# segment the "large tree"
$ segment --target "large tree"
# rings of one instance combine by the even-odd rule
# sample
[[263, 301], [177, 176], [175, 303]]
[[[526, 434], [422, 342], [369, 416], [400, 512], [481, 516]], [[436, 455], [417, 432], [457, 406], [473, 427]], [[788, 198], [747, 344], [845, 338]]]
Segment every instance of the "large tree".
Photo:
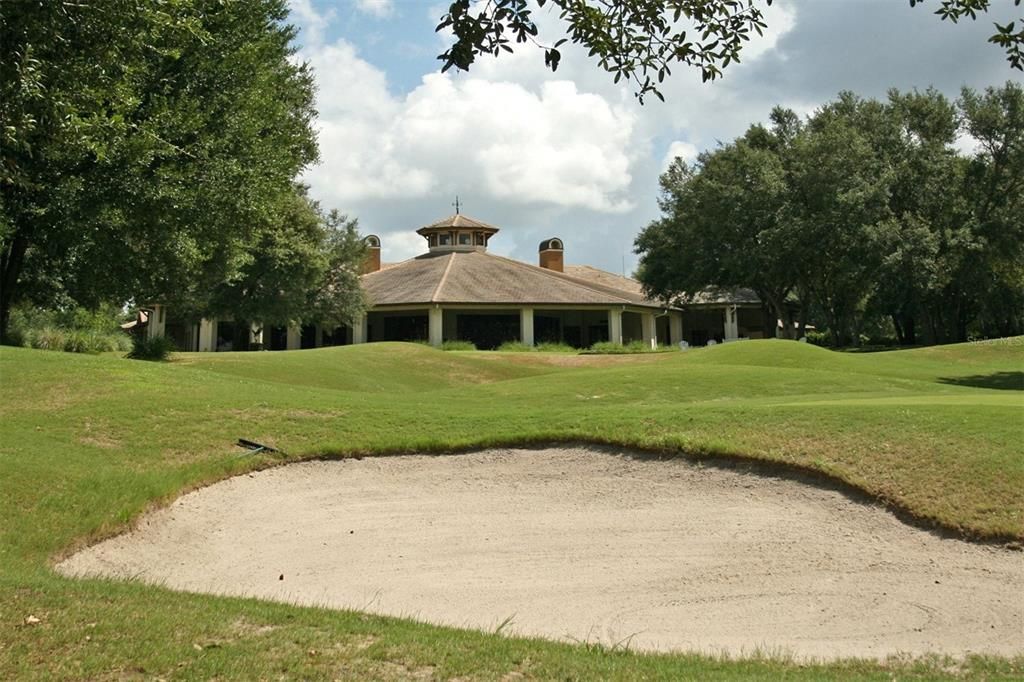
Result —
[[[802, 123], [792, 112], [775, 109], [770, 130], [755, 124], [738, 140], [702, 154], [693, 168], [678, 161], [662, 176], [662, 218], [648, 226], [636, 241], [641, 258], [640, 277], [651, 294], [673, 298], [709, 285], [753, 287], [781, 315], [779, 291], [814, 310], [837, 344], [856, 344], [868, 328], [894, 334], [901, 343], [964, 341], [972, 335], [1009, 335], [1024, 330], [1024, 88], [1013, 83], [980, 94], [966, 88], [956, 106], [936, 91], [901, 93], [893, 90], [885, 103], [844, 93]], [[979, 144], [969, 157], [957, 152], [954, 144], [965, 131]]]
[[[641, 102], [648, 93], [664, 99], [658, 87], [677, 65], [699, 69], [705, 82], [719, 77], [730, 63], [740, 61], [743, 45], [755, 32], [759, 34], [767, 27], [762, 7], [771, 5], [773, 0], [532, 0], [453, 0], [436, 29], [452, 31], [456, 41], [440, 56], [444, 72], [453, 66], [468, 71], [479, 55], [497, 55], [514, 50], [513, 44], [532, 43], [543, 51], [545, 64], [554, 71], [561, 61], [560, 47], [567, 42], [583, 47], [600, 68], [612, 74], [616, 83], [622, 78], [633, 82]], [[1024, 25], [1017, 29], [1015, 21], [1005, 25], [995, 24], [995, 32], [988, 40], [1004, 49], [1011, 68], [1024, 69]], [[941, 0], [934, 12], [944, 20], [956, 22], [964, 18], [974, 20], [988, 11], [992, 0]], [[552, 7], [562, 26], [556, 36], [540, 36], [533, 14], [535, 8]], [[927, 5], [927, 0], [908, 0], [911, 6]], [[1013, 0], [1018, 7], [1022, 0]]]
[[254, 245], [284, 242], [300, 233], [280, 219], [302, 201], [293, 179], [318, 157], [312, 126], [314, 84], [309, 68], [294, 59], [294, 28], [286, 24], [286, 0], [249, 0], [245, 2], [130, 0], [39, 2], [0, 3], [0, 134], [4, 135], [0, 147], [0, 333], [5, 332], [11, 304], [22, 298], [45, 304], [60, 300], [92, 305], [103, 300], [166, 301], [202, 314], [218, 303], [210, 296], [251, 269]]
[[640, 277], [650, 291], [662, 299], [686, 301], [709, 285], [753, 288], [781, 320], [789, 320], [785, 310], [787, 299], [797, 286], [797, 274], [788, 249], [781, 244], [785, 239], [785, 172], [779, 156], [765, 146], [766, 131], [755, 126], [746, 136], [713, 152], [702, 153], [691, 167], [678, 158], [661, 178], [662, 196], [659, 202], [665, 216], [647, 227], [637, 239], [637, 250], [642, 256]]

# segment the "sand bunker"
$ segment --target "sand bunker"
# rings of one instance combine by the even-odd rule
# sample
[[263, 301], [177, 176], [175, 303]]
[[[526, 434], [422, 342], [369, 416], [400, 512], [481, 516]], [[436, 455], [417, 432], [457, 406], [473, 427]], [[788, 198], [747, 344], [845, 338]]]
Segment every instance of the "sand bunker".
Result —
[[938, 537], [903, 524], [883, 509], [804, 483], [697, 465], [681, 460], [659, 461], [601, 449], [496, 450], [452, 456], [410, 456], [296, 464], [229, 480], [190, 494], [144, 519], [136, 531], [89, 548], [58, 566], [65, 574], [133, 577], [187, 591], [219, 593], [357, 609], [491, 631], [510, 618], [504, 632], [629, 646], [634, 649], [724, 651], [738, 655], [758, 649], [804, 657], [881, 656], [905, 652], [1017, 654], [1024, 650], [1024, 553]]

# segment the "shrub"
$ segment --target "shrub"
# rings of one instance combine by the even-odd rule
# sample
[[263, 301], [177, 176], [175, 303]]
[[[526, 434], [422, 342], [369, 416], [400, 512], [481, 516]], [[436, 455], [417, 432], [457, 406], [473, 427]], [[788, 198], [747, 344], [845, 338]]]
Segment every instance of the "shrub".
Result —
[[648, 345], [642, 341], [632, 341], [627, 344], [623, 344], [614, 342], [599, 342], [594, 344], [588, 349], [582, 352], [586, 354], [633, 354], [659, 352], [671, 352], [677, 349], [672, 346], [666, 346], [653, 349]]
[[471, 342], [467, 341], [445, 341], [440, 348], [445, 351], [473, 351], [477, 350], [476, 346]]
[[133, 359], [157, 361], [165, 361], [169, 359], [171, 353], [176, 350], [173, 341], [169, 338], [165, 336], [156, 336], [151, 338], [147, 338], [140, 336], [132, 338], [133, 344], [132, 351], [126, 356]]
[[536, 345], [536, 350], [540, 352], [563, 353], [577, 353], [579, 350], [567, 344], [559, 342], [544, 342]]
[[528, 345], [519, 341], [509, 341], [500, 345], [497, 349], [500, 352], [531, 352], [537, 350], [532, 346]]
[[631, 352], [627, 347], [620, 343], [607, 341], [594, 343], [586, 352], [592, 354], [621, 354]]
[[84, 353], [96, 353], [128, 350], [131, 346], [130, 338], [119, 328], [122, 313], [114, 306], [105, 306], [96, 310], [72, 309], [61, 311], [52, 311], [35, 308], [19, 307], [12, 310], [8, 338], [8, 343], [37, 349]]
[[816, 331], [807, 331], [806, 334], [807, 342], [816, 346], [829, 347], [831, 346], [831, 336], [828, 332]]

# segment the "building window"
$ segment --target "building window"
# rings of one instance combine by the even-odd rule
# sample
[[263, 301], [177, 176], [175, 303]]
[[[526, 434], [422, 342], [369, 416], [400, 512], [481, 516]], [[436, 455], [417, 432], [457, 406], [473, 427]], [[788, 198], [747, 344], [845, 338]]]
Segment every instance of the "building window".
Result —
[[437, 245], [438, 240], [436, 234], [432, 234], [429, 236], [429, 240], [428, 242], [430, 247], [438, 246]]
[[469, 233], [461, 232], [458, 235], [458, 239], [459, 245], [471, 245], [471, 236]]
[[438, 241], [439, 245], [444, 246], [451, 244], [451, 233], [443, 233], [438, 236]]
[[485, 245], [485, 241], [483, 233], [475, 233], [475, 245], [480, 246]]

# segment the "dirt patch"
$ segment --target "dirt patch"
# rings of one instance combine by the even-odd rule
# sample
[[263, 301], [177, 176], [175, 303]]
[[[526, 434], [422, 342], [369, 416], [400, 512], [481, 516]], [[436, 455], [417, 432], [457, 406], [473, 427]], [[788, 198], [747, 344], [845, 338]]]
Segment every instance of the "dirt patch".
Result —
[[1022, 653], [1024, 553], [947, 538], [907, 526], [883, 508], [800, 482], [699, 466], [683, 460], [661, 461], [606, 449], [554, 448], [543, 450], [494, 450], [453, 456], [402, 456], [297, 464], [238, 477], [189, 494], [143, 520], [137, 530], [80, 552], [57, 567], [66, 574], [139, 578], [183, 590], [252, 596], [299, 603], [352, 608], [444, 624], [649, 650], [693, 650], [740, 655], [757, 651], [807, 658], [871, 657], [932, 652], [960, 656], [971, 652], [1010, 655]]

